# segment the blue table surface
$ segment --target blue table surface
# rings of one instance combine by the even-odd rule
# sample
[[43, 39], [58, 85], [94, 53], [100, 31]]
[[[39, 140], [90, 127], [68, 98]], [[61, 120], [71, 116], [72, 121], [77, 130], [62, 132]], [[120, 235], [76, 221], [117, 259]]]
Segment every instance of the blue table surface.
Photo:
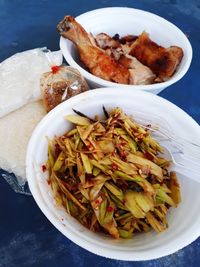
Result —
[[[46, 0], [0, 0], [0, 61], [1, 61], [17, 52], [33, 48], [45, 46], [52, 50], [59, 50], [59, 36], [56, 30], [57, 23], [67, 14], [75, 16], [90, 10], [103, 7], [116, 6], [122, 6], [133, 7], [153, 12], [167, 19], [178, 26], [184, 33], [188, 35], [193, 48], [193, 58], [191, 66], [188, 72], [181, 81], [163, 91], [160, 95], [174, 103], [191, 115], [200, 124], [200, 99], [199, 95], [200, 89], [200, 51], [199, 47], [200, 41], [200, 2], [197, 0], [186, 1], [188, 0], [154, 0], [150, 1], [144, 0], [140, 1], [126, 0], [101, 0], [97, 1], [87, 0], [58, 0], [54, 1]], [[51, 224], [42, 213], [32, 197], [15, 193], [2, 178], [0, 181], [0, 267], [25, 267], [30, 266], [43, 267], [47, 266], [51, 267], [72, 266], [82, 267], [83, 266], [106, 266], [125, 267], [132, 266], [171, 267], [178, 266], [197, 267], [200, 263], [200, 238], [185, 248], [169, 256], [156, 260], [140, 262], [126, 262], [107, 259], [93, 254], [81, 248], [66, 238], [57, 230]]]

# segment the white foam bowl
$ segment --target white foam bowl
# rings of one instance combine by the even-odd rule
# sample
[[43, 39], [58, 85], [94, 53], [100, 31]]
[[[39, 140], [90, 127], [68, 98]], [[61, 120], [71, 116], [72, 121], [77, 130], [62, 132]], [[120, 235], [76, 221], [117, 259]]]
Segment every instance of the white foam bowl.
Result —
[[143, 91], [131, 90], [124, 88], [103, 88], [88, 91], [74, 97], [62, 103], [45, 116], [35, 129], [29, 143], [27, 152], [26, 163], [26, 171], [29, 187], [34, 198], [41, 210], [55, 227], [68, 238], [80, 246], [96, 254], [110, 258], [124, 260], [146, 260], [153, 259], [170, 254], [186, 246], [196, 239], [200, 234], [200, 214], [199, 210], [200, 206], [200, 184], [197, 183], [183, 176], [179, 176], [181, 185], [182, 201], [178, 208], [171, 208], [168, 216], [169, 228], [163, 233], [157, 234], [153, 231], [149, 233], [136, 235], [130, 240], [116, 240], [108, 236], [104, 236], [100, 234], [94, 233], [84, 227], [67, 213], [63, 208], [58, 208], [55, 204], [50, 187], [47, 182], [47, 174], [42, 172], [41, 167], [47, 160], [47, 136], [51, 138], [61, 135], [71, 128], [71, 124], [64, 119], [64, 115], [72, 114], [72, 108], [76, 109], [91, 116], [97, 114], [102, 115], [102, 105], [109, 109], [117, 106], [121, 108], [128, 114], [134, 114], [133, 110], [141, 111], [150, 114], [159, 114], [159, 116], [165, 118], [174, 132], [181, 136], [200, 143], [200, 127], [193, 119], [182, 110], [168, 101], [160, 97]]
[[[174, 45], [180, 46], [184, 52], [184, 56], [176, 72], [168, 81], [150, 85], [127, 85], [117, 84], [117, 86], [149, 91], [155, 94], [157, 94], [167, 87], [173, 84], [182, 78], [186, 73], [191, 63], [192, 55], [192, 48], [187, 38], [183, 32], [173, 24], [159, 16], [145, 11], [131, 8], [115, 7], [107, 8], [98, 9], [88, 12], [76, 17], [76, 20], [85, 28], [87, 32], [91, 32], [95, 35], [99, 33], [104, 32], [112, 36], [117, 33], [121, 36], [129, 34], [139, 35], [145, 30], [150, 34], [150, 38], [162, 46], [167, 47]], [[79, 61], [78, 52], [72, 42], [62, 37], [60, 39], [60, 47], [65, 58], [68, 64], [78, 69], [88, 82], [91, 88], [106, 87], [111, 87], [116, 86], [116, 83], [110, 82], [97, 77], [88, 72]]]

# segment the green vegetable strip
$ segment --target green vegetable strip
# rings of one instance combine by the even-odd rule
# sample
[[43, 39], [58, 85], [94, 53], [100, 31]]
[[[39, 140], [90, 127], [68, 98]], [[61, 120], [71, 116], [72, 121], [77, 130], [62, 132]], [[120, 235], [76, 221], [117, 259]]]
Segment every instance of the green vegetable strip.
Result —
[[109, 116], [105, 121], [101, 121], [89, 119], [80, 112], [76, 115], [69, 115], [65, 116], [66, 120], [72, 123], [74, 127], [63, 135], [48, 141], [48, 152], [47, 169], [50, 176], [48, 180], [57, 205], [62, 205], [70, 215], [74, 217], [82, 224], [93, 231], [101, 231], [106, 232], [114, 238], [133, 238], [135, 232], [148, 232], [151, 228], [158, 232], [162, 232], [168, 227], [167, 218], [167, 213], [170, 207], [175, 207], [181, 202], [181, 195], [179, 183], [175, 173], [167, 170], [171, 163], [162, 157], [162, 147], [150, 135], [148, 131], [140, 126], [131, 118], [123, 113], [119, 108], [115, 108], [110, 112]]

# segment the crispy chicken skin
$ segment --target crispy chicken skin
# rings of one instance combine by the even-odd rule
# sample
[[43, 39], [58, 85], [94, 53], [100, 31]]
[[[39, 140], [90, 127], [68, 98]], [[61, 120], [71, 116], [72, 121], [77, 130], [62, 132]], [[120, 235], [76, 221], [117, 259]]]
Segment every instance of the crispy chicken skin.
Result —
[[144, 31], [133, 43], [129, 54], [135, 57], [141, 62], [145, 65], [149, 67], [160, 79], [164, 81], [168, 79], [173, 75], [183, 56], [183, 51], [180, 47], [174, 46], [167, 48], [167, 49], [157, 44], [150, 39], [148, 34]]
[[93, 74], [103, 79], [114, 82], [124, 84], [129, 84], [129, 70], [117, 62], [115, 60], [105, 53], [105, 51], [92, 44], [89, 37], [87, 32], [83, 28], [72, 16], [65, 16], [65, 18], [58, 24], [57, 28], [59, 32], [63, 37], [72, 41], [76, 45], [79, 52], [80, 58], [81, 60], [89, 70]]

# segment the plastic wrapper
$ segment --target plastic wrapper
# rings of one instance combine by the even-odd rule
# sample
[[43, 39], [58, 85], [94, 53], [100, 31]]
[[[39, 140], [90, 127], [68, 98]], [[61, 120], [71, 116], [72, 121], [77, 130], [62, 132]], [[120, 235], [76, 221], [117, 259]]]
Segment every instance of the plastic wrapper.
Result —
[[[50, 70], [49, 60], [46, 56], [45, 51], [49, 51], [45, 47], [43, 48], [37, 48], [29, 50], [24, 51], [13, 55], [2, 62], [0, 64], [0, 118], [5, 116], [11, 112], [16, 110], [32, 101], [36, 101], [41, 99], [40, 84], [40, 80], [41, 74]], [[61, 54], [62, 57], [61, 51], [55, 51], [51, 53], [56, 57]]]
[[41, 92], [42, 92], [44, 106], [47, 112], [48, 112], [56, 106], [69, 98], [89, 89], [87, 84], [85, 80], [81, 75], [79, 71], [69, 66], [60, 66], [62, 63], [62, 58], [58, 56], [56, 59], [56, 55], [52, 55], [50, 51], [47, 56], [51, 65], [51, 71], [43, 74], [40, 81]]
[[8, 173], [8, 172], [1, 169], [0, 170], [0, 177], [4, 178], [15, 192], [18, 193], [24, 194], [27, 195], [31, 195], [31, 193], [28, 186], [27, 182], [23, 181], [24, 182], [20, 182], [21, 180], [19, 176], [18, 178], [15, 174], [11, 173]]
[[[20, 53], [7, 60], [12, 68], [12, 60], [16, 61], [18, 67], [22, 65], [23, 75], [18, 75], [13, 73], [15, 81], [18, 86], [13, 89], [15, 93], [11, 97], [7, 99], [7, 104], [13, 108], [8, 110], [6, 109], [7, 113], [2, 114], [1, 120], [0, 135], [2, 140], [0, 154], [0, 178], [6, 180], [15, 192], [29, 195], [31, 194], [28, 187], [25, 172], [25, 167], [26, 147], [33, 130], [37, 124], [46, 113], [58, 104], [72, 96], [88, 89], [88, 85], [78, 71], [68, 66], [61, 66], [63, 58], [61, 51], [51, 52], [45, 48], [39, 48]], [[24, 81], [26, 81], [27, 92], [25, 92], [20, 88], [24, 86]], [[9, 85], [9, 79], [6, 79], [5, 72], [4, 70], [2, 74], [6, 81]], [[37, 97], [33, 98], [33, 92], [37, 92]], [[30, 63], [30, 62], [34, 57], [34, 64]], [[41, 101], [37, 101], [43, 98], [43, 105]], [[15, 124], [17, 120], [19, 124]], [[7, 131], [9, 126], [9, 134]], [[25, 99], [27, 101], [21, 101]]]

